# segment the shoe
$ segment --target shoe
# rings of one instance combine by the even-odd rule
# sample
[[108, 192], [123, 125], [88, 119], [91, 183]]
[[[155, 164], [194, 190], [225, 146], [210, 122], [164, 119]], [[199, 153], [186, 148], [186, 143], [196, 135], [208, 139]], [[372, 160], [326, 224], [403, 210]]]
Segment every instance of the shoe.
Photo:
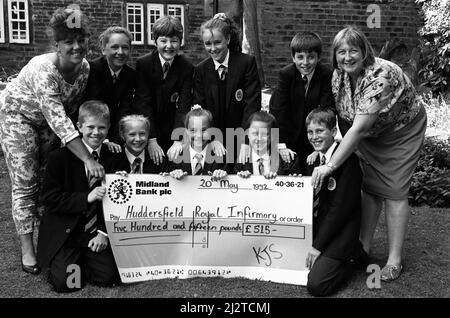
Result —
[[38, 264], [32, 265], [24, 265], [22, 262], [22, 270], [27, 273], [34, 275], [39, 275], [41, 271], [41, 269]]
[[387, 264], [389, 265], [386, 265], [382, 268], [380, 276], [382, 281], [388, 282], [396, 280], [400, 275], [402, 271], [403, 268], [401, 264], [397, 266]]

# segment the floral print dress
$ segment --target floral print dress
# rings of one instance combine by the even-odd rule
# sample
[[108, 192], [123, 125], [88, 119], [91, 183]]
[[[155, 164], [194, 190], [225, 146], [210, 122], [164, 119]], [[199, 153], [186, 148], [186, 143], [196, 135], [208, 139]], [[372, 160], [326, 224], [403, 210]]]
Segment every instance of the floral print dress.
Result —
[[421, 147], [423, 143], [426, 126], [426, 114], [421, 104], [417, 101], [415, 88], [405, 73], [396, 64], [379, 58], [375, 58], [375, 63], [363, 70], [357, 81], [353, 93], [351, 87], [351, 79], [347, 73], [338, 69], [334, 71], [332, 79], [332, 89], [338, 114], [341, 131], [345, 134], [352, 124], [356, 115], [373, 114], [379, 115], [375, 122], [358, 145], [358, 149], [364, 174], [362, 189], [366, 192], [380, 197], [396, 200], [401, 200], [407, 198], [412, 175], [418, 160]]
[[9, 83], [0, 95], [0, 135], [2, 147], [12, 183], [12, 207], [14, 220], [18, 234], [26, 234], [33, 231], [33, 225], [36, 221], [39, 187], [48, 152], [51, 148], [50, 144], [51, 136], [55, 133], [64, 145], [80, 135], [69, 117], [75, 115], [87, 84], [89, 72], [89, 65], [87, 61], [83, 60], [78, 76], [73, 83], [67, 83], [50, 59], [50, 54], [45, 54], [32, 58], [15, 79]]

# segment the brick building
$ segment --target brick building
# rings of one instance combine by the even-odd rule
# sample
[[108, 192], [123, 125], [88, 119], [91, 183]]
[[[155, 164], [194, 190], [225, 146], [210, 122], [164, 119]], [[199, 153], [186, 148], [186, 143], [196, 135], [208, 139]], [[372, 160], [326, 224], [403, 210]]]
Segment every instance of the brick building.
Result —
[[[199, 39], [199, 28], [201, 23], [212, 16], [216, 11], [225, 12], [232, 11], [237, 21], [250, 21], [257, 24], [254, 32], [247, 31], [246, 35], [251, 44], [255, 36], [259, 38], [259, 50], [254, 50], [254, 46], [249, 49], [252, 54], [259, 54], [258, 62], [262, 65], [265, 81], [270, 87], [275, 85], [278, 70], [291, 61], [288, 44], [296, 32], [304, 30], [314, 30], [320, 34], [324, 42], [324, 61], [328, 61], [328, 52], [334, 35], [346, 24], [357, 24], [368, 36], [377, 52], [386, 41], [393, 38], [399, 39], [411, 48], [417, 45], [417, 31], [422, 23], [419, 13], [419, 7], [411, 0], [318, 0], [314, 1], [294, 0], [169, 0], [87, 0], [83, 1], [29, 0], [0, 0], [0, 71], [18, 70], [33, 56], [52, 50], [52, 45], [46, 31], [46, 27], [53, 12], [56, 8], [75, 3], [89, 16], [94, 34], [91, 41], [89, 58], [99, 54], [97, 39], [98, 34], [108, 26], [115, 24], [127, 26], [135, 37], [132, 59], [155, 48], [150, 33], [152, 23], [161, 15], [174, 15], [180, 18], [185, 26], [185, 37], [182, 50], [195, 64], [207, 56]], [[249, 3], [253, 3], [252, 20], [248, 20], [246, 9]]]

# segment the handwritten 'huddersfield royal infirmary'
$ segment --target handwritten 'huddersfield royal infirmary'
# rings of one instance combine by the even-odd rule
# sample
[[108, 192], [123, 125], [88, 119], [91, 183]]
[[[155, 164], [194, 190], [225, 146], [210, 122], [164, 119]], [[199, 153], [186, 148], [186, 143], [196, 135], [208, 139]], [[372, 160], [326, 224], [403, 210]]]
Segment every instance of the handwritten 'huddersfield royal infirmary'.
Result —
[[104, 199], [104, 213], [111, 244], [123, 283], [174, 277], [183, 278], [202, 276], [244, 277], [296, 284], [306, 284], [307, 272], [304, 261], [312, 241], [312, 189], [308, 178], [279, 177], [270, 181], [256, 175], [246, 180], [235, 176], [228, 176], [226, 180], [213, 181], [203, 176], [189, 176], [181, 180], [151, 174], [126, 176], [107, 175], [106, 182], [108, 194]]

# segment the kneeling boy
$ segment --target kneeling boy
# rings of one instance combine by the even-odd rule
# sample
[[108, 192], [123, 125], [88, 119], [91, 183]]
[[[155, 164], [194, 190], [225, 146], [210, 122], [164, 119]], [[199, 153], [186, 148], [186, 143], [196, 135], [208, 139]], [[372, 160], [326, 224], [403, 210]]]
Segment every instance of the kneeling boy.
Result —
[[[331, 176], [324, 181], [321, 188], [315, 190], [313, 213], [313, 239], [312, 248], [306, 259], [306, 265], [310, 270], [307, 286], [309, 293], [315, 296], [325, 296], [332, 293], [350, 277], [353, 268], [361, 265], [363, 254], [359, 236], [361, 216], [361, 186], [362, 174], [357, 156], [353, 153], [341, 166], [334, 171]], [[339, 145], [333, 140], [337, 132], [336, 123], [336, 114], [331, 108], [316, 108], [310, 112], [306, 119], [307, 134], [309, 142], [319, 154], [315, 165], [308, 167], [309, 175], [316, 166], [328, 163], [333, 153]]]
[[[41, 223], [38, 244], [38, 261], [41, 267], [49, 269], [49, 281], [57, 292], [69, 292], [78, 290], [87, 282], [102, 286], [112, 286], [120, 281], [116, 265], [107, 236], [101, 201], [106, 192], [105, 187], [100, 185], [100, 181], [89, 177], [84, 163], [65, 147], [56, 150], [50, 154], [48, 161], [43, 183], [43, 201], [45, 210]], [[110, 124], [110, 115], [107, 105], [99, 101], [87, 101], [80, 106], [77, 125], [82, 135], [82, 141], [93, 157], [99, 161], [104, 167], [106, 172], [113, 172], [113, 154], [102, 143], [106, 138]], [[79, 278], [71, 276], [77, 274], [76, 268], [80, 274]]]

